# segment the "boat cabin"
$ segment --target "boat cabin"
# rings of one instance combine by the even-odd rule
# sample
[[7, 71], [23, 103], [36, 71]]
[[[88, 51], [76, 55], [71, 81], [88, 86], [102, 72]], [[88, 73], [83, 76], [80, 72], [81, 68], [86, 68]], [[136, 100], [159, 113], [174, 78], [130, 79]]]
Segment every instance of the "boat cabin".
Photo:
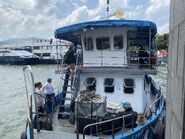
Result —
[[55, 37], [67, 40], [73, 42], [75, 46], [78, 44], [82, 46], [83, 56], [83, 68], [92, 67], [115, 67], [131, 69], [137, 70], [140, 69], [146, 69], [150, 72], [152, 71], [155, 75], [156, 67], [156, 56], [154, 42], [156, 31], [156, 26], [154, 23], [146, 21], [114, 20], [107, 20], [101, 21], [89, 22], [78, 24], [62, 28], [62, 30], [57, 29], [55, 33]]
[[155, 38], [156, 30], [156, 26], [154, 23], [146, 21], [124, 20], [104, 20], [102, 21], [88, 22], [69, 26], [57, 29], [55, 33], [55, 37], [73, 42], [74, 46], [81, 45], [83, 54], [82, 57], [83, 68], [76, 66], [76, 70], [79, 70], [80, 74], [78, 87], [78, 91], [82, 90], [86, 90], [95, 91], [102, 95], [107, 97], [107, 102], [119, 103], [126, 102], [130, 102], [135, 111], [139, 113], [143, 113], [146, 103], [146, 95], [144, 87], [144, 74], [156, 74], [156, 62], [154, 46], [153, 42]]

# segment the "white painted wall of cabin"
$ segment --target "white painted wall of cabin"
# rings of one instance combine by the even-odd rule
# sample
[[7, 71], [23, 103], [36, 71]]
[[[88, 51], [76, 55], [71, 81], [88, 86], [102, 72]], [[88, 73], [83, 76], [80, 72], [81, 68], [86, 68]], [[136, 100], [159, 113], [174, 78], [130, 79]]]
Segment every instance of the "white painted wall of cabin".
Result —
[[[96, 28], [93, 30], [88, 30], [84, 32], [81, 33], [81, 39], [83, 51], [83, 55], [84, 67], [103, 66], [127, 67], [127, 59], [126, 55], [127, 45], [127, 31], [134, 30], [134, 28], [121, 27], [111, 28], [105, 27], [107, 28]], [[108, 50], [97, 50], [96, 42], [96, 38], [98, 38], [99, 37], [109, 37], [110, 39], [110, 49]], [[114, 49], [114, 42], [113, 40], [115, 35], [122, 35], [123, 37], [123, 49]], [[93, 39], [93, 45], [94, 49], [90, 51], [86, 51], [85, 48], [84, 43], [84, 39], [90, 37]], [[101, 59], [101, 57], [102, 55], [103, 59]]]
[[[103, 95], [103, 96], [107, 96], [107, 101], [110, 102], [114, 102], [119, 104], [122, 102], [127, 102], [131, 103], [133, 110], [139, 113], [143, 113], [145, 105], [146, 105], [146, 94], [144, 90], [144, 81], [143, 79], [144, 75], [130, 75], [122, 74], [124, 75], [116, 74], [111, 73], [111, 74], [93, 73], [88, 74], [86, 73], [82, 73], [80, 79], [80, 85], [82, 90], [86, 89], [86, 87], [84, 84], [85, 79], [89, 77], [95, 77], [96, 79], [96, 92]], [[125, 78], [130, 78], [134, 79], [135, 84], [134, 93], [132, 94], [126, 94], [124, 93], [123, 82]], [[114, 78], [114, 93], [105, 93], [104, 90], [104, 79], [106, 78]]]

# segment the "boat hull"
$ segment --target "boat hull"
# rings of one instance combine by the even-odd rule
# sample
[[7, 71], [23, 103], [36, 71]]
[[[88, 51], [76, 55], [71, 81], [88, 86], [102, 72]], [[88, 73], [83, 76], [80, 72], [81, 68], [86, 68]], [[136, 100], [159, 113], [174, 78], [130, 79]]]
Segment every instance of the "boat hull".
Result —
[[59, 60], [53, 59], [47, 59], [31, 58], [21, 58], [17, 56], [11, 56], [13, 57], [6, 56], [2, 56], [4, 57], [0, 57], [0, 63], [1, 65], [5, 64], [12, 65], [29, 65], [44, 64], [58, 64], [59, 62]]

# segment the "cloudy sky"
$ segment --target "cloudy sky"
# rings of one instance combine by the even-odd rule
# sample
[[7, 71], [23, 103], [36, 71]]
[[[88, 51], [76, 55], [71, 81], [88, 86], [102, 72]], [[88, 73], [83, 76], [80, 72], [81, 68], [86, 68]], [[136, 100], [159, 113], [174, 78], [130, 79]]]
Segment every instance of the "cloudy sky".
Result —
[[[97, 20], [101, 18], [106, 16], [106, 0], [0, 0], [0, 40], [3, 40], [11, 38], [40, 37], [38, 38], [53, 38], [53, 35], [56, 28], [84, 21]], [[156, 23], [158, 27], [158, 33], [162, 34], [168, 32], [169, 22], [169, 10], [170, 0], [110, 0], [110, 14], [115, 12], [117, 8], [124, 13], [125, 19], [135, 19], [148, 20], [152, 21]]]

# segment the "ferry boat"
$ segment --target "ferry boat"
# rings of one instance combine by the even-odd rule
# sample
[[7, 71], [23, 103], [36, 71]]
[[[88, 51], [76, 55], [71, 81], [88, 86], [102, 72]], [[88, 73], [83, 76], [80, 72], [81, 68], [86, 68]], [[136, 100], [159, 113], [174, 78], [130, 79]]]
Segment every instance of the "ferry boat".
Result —
[[162, 139], [164, 136], [164, 126], [163, 122], [165, 109], [164, 108], [165, 100], [159, 86], [157, 87], [151, 76], [157, 74], [156, 59], [154, 56], [155, 51], [153, 42], [157, 31], [156, 25], [152, 22], [148, 21], [130, 20], [102, 20], [98, 21], [93, 21], [76, 24], [60, 28], [55, 31], [55, 39], [63, 39], [72, 42], [74, 48], [80, 45], [82, 49], [81, 55], [76, 54], [75, 74], [72, 76], [67, 68], [60, 64], [55, 72], [61, 76], [63, 86], [55, 96], [53, 100], [53, 105], [52, 112], [48, 112], [46, 106], [46, 113], [39, 117], [37, 102], [32, 100], [36, 100], [36, 96], [41, 95], [46, 101], [50, 101], [45, 96], [35, 92], [34, 83], [34, 77], [30, 67], [28, 66], [23, 69], [25, 77], [25, 83], [28, 84], [26, 91], [28, 102], [28, 118], [25, 130], [21, 135], [21, 139], [38, 139], [42, 138], [47, 139], [91, 139], [107, 139], [111, 138], [120, 139]]
[[22, 47], [24, 49], [28, 50], [32, 53], [40, 57], [40, 60], [38, 64], [58, 64], [61, 60], [62, 56], [66, 53], [67, 49], [67, 48], [69, 45], [69, 43], [65, 41], [61, 40], [57, 41], [53, 41], [53, 39], [49, 40], [44, 40], [40, 39], [42, 40], [37, 40], [31, 43], [32, 44], [27, 44]]
[[[65, 41], [61, 40], [56, 42], [51, 39], [52, 40], [46, 39], [33, 39], [29, 40], [25, 40], [25, 42], [16, 45], [16, 46], [13, 44], [8, 44], [0, 47], [0, 64], [20, 65], [24, 65], [43, 64], [56, 64], [61, 62], [61, 57], [66, 53], [69, 43]], [[24, 57], [24, 55], [30, 55], [29, 60], [25, 60]], [[29, 62], [24, 62], [26, 61], [31, 61]], [[32, 63], [31, 60], [31, 56], [32, 58]], [[34, 60], [33, 58], [34, 56]]]
[[1, 50], [0, 53], [0, 64], [4, 64], [17, 65], [26, 65], [35, 64], [39, 62], [39, 58], [36, 54], [35, 56], [34, 54], [24, 50], [11, 50], [7, 49], [5, 50]]

